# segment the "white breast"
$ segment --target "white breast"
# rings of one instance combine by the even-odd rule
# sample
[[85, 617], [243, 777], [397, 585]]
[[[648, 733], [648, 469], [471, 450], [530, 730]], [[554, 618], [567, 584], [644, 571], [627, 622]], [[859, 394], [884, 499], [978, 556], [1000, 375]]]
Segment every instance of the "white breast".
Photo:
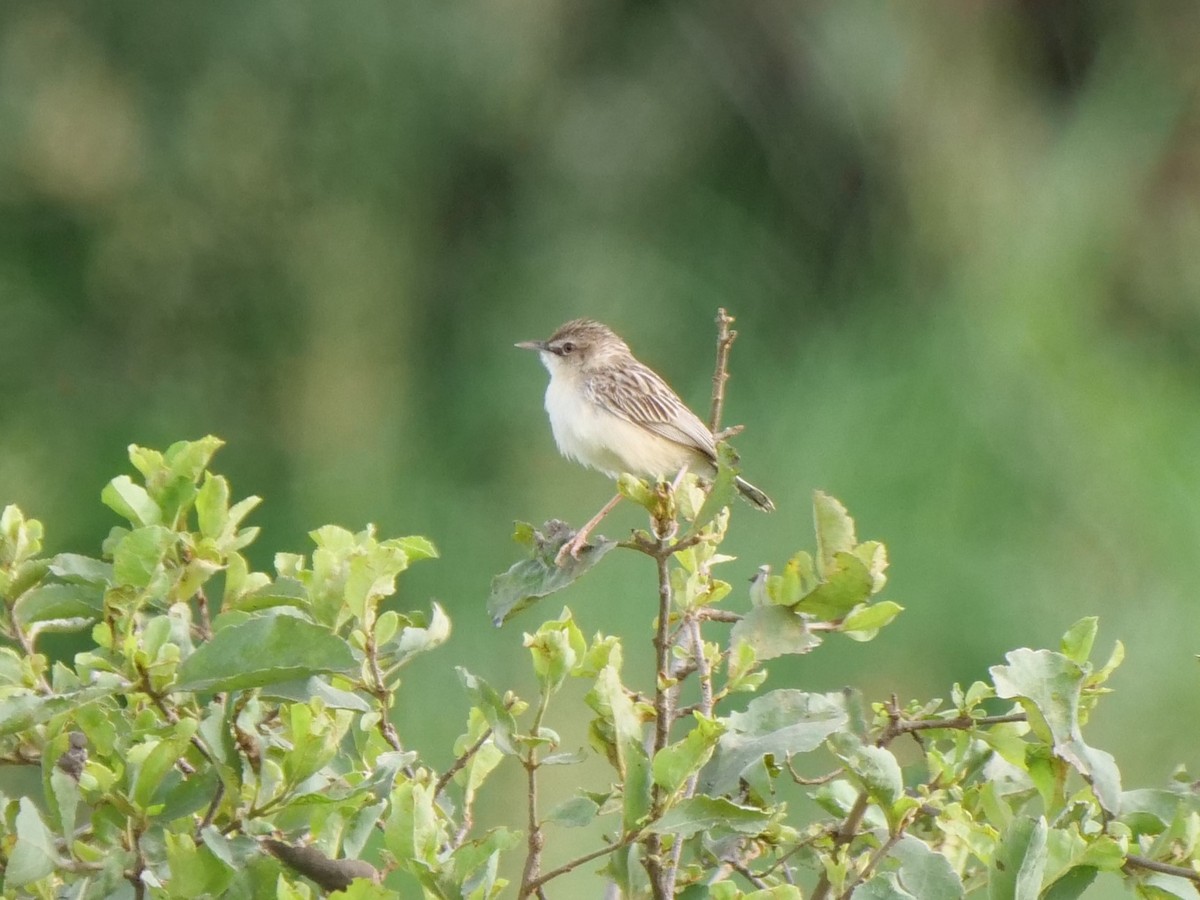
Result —
[[573, 379], [554, 370], [545, 397], [545, 404], [557, 446], [563, 455], [616, 478], [623, 471], [643, 477], [659, 478], [672, 477], [696, 455], [694, 451], [652, 433], [618, 416], [587, 400]]

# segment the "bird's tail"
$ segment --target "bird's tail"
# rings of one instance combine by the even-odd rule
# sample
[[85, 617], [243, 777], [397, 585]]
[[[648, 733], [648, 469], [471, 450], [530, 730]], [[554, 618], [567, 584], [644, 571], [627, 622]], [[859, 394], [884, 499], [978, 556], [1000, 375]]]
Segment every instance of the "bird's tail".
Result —
[[775, 508], [774, 503], [765, 493], [739, 476], [735, 480], [735, 484], [739, 492], [751, 505], [764, 512], [772, 512]]

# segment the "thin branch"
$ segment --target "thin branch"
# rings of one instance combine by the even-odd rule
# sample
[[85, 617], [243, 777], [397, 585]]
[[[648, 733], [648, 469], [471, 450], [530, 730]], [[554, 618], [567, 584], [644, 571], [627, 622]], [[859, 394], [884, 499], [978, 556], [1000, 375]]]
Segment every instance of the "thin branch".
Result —
[[[947, 729], [966, 730], [1000, 724], [1026, 722], [1027, 718], [1026, 713], [1016, 713], [976, 718], [964, 715], [949, 719], [902, 720], [897, 712], [877, 741], [877, 746], [885, 746], [897, 737], [926, 730]], [[889, 717], [893, 716], [890, 710]]]
[[199, 635], [204, 640], [208, 640], [212, 638], [213, 634], [209, 602], [206, 593], [202, 588], [198, 588], [195, 595], [199, 621]]
[[1188, 879], [1200, 885], [1200, 874], [1195, 869], [1161, 862], [1135, 854], [1131, 854], [1126, 857], [1125, 865], [1126, 871], [1131, 867], [1175, 876]]
[[855, 888], [869, 878], [871, 874], [903, 836], [907, 828], [915, 815], [916, 810], [910, 810], [900, 821], [895, 830], [870, 858], [862, 870], [843, 891], [838, 900], [849, 900]]
[[719, 308], [716, 320], [718, 329], [716, 365], [713, 377], [713, 388], [709, 422], [709, 430], [714, 433], [718, 432], [723, 411], [725, 388], [729, 376], [727, 369], [729, 353], [733, 342], [737, 336], [737, 332], [731, 330], [729, 326], [735, 321], [733, 317], [729, 316], [724, 308]]
[[734, 861], [729, 861], [729, 865], [752, 885], [756, 888], [762, 890], [768, 889], [770, 886], [764, 879], [757, 875], [742, 863]]
[[529, 886], [534, 889], [539, 889], [550, 881], [572, 871], [580, 866], [611, 853], [624, 848], [640, 839], [640, 835], [635, 833], [622, 837], [618, 842], [587, 853], [573, 859], [568, 862], [537, 877]]
[[535, 758], [531, 757], [525, 764], [527, 775], [527, 853], [518, 898], [524, 898], [540, 891], [540, 870], [541, 854], [544, 844], [544, 835], [541, 829], [538, 814], [538, 784], [537, 775], [538, 765]]
[[[527, 773], [527, 853], [518, 898], [524, 898], [536, 893], [539, 898], [543, 896], [540, 885], [536, 882], [541, 873], [541, 853], [544, 846], [544, 837], [538, 812], [538, 780], [537, 775], [540, 764], [536, 745], [531, 745], [528, 750], [528, 755], [522, 761]], [[549, 695], [544, 688], [540, 696], [538, 706], [535, 712], [531, 733], [535, 738], [540, 735], [542, 722], [548, 707]]]
[[[841, 825], [834, 834], [835, 851], [851, 842], [857, 835], [858, 829], [867, 810], [869, 802], [868, 794], [863, 790], [858, 796], [854, 805]], [[820, 876], [811, 896], [810, 900], [827, 900], [831, 889], [831, 885], [826, 871], [822, 871]]]
[[461, 771], [492, 735], [492, 730], [489, 726], [477, 740], [454, 760], [449, 768], [440, 776], [435, 785], [434, 797], [435, 801], [445, 789], [456, 774]]
[[[670, 677], [671, 650], [670, 619], [672, 604], [672, 594], [669, 569], [670, 543], [660, 538], [655, 556], [658, 580], [659, 611], [654, 645], [656, 653], [654, 706], [655, 710], [655, 732], [651, 758], [669, 744], [672, 719]], [[669, 900], [673, 895], [673, 868], [662, 864], [662, 837], [655, 832], [646, 838], [646, 856], [644, 860], [655, 900]], [[661, 815], [667, 798], [661, 787], [655, 783], [651, 796], [651, 818], [656, 819]]]
[[372, 684], [365, 685], [366, 689], [376, 700], [380, 708], [379, 730], [383, 738], [394, 751], [402, 752], [403, 748], [396, 729], [389, 717], [391, 701], [391, 696], [379, 666], [373, 621], [364, 623], [365, 642], [364, 651]]

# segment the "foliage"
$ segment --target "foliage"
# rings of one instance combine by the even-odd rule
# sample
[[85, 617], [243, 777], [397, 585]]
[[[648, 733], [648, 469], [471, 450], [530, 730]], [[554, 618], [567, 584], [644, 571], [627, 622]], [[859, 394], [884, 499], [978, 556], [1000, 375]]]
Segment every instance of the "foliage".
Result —
[[[42, 557], [42, 526], [10, 505], [0, 519], [0, 627], [13, 646], [0, 649], [0, 758], [41, 773], [30, 796], [0, 796], [0, 839], [6, 896], [302, 897], [386, 897], [415, 886], [427, 897], [543, 896], [554, 880], [580, 866], [595, 865], [628, 896], [856, 899], [1079, 898], [1100, 873], [1118, 873], [1143, 898], [1197, 898], [1200, 799], [1184, 773], [1162, 789], [1124, 790], [1114, 758], [1084, 741], [1083, 730], [1123, 652], [1119, 642], [1102, 666], [1090, 662], [1098, 622], [1081, 619], [1054, 649], [1013, 649], [985, 682], [951, 688], [949, 702], [868, 701], [857, 693], [821, 694], [769, 684], [764, 660], [817, 650], [829, 639], [873, 640], [903, 609], [884, 598], [888, 554], [880, 543], [858, 540], [854, 523], [838, 500], [814, 497], [815, 553], [797, 552], [778, 572], [762, 567], [742, 614], [726, 608], [734, 591], [716, 576], [731, 515], [719, 487], [709, 496], [693, 477], [676, 487], [622, 484], [650, 513], [651, 527], [618, 546], [653, 558], [658, 573], [655, 684], [631, 686], [622, 668], [624, 635], [586, 635], [569, 609], [537, 626], [523, 639], [539, 689], [529, 700], [501, 692], [464, 668], [458, 674], [470, 707], [452, 764], [438, 773], [390, 721], [405, 664], [448, 639], [451, 624], [441, 608], [404, 614], [385, 606], [408, 564], [437, 555], [424, 538], [389, 539], [329, 526], [313, 531], [310, 555], [279, 553], [272, 574], [251, 571], [242, 551], [258, 534], [243, 523], [259, 498], [232, 503], [228, 483], [207, 468], [221, 441], [211, 437], [158, 451], [130, 447], [138, 479], [119, 475], [102, 491], [103, 502], [128, 522], [109, 533], [100, 559], [71, 554]], [[566, 797], [541, 797], [538, 778], [546, 766], [576, 766], [586, 757], [563, 750], [549, 718], [573, 680], [587, 684], [591, 749], [611, 765], [611, 780]], [[492, 614], [504, 620], [587, 572], [612, 545], [559, 572], [546, 563], [569, 534], [556, 527], [517, 529], [533, 561], [496, 580]], [[524, 770], [528, 802], [520, 821], [485, 831], [472, 824], [490, 775], [505, 764]], [[598, 822], [609, 837], [593, 851], [549, 869], [542, 858], [554, 829]], [[51, 660], [38, 645], [52, 631], [91, 635], [72, 662]], [[511, 884], [501, 874], [520, 865], [520, 879]]]

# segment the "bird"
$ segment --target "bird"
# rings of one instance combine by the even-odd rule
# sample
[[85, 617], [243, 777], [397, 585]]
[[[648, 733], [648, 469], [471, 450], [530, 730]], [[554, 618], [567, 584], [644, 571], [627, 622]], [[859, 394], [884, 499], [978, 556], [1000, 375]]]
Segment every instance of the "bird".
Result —
[[[537, 351], [550, 376], [544, 402], [559, 453], [616, 479], [623, 473], [656, 480], [674, 477], [686, 468], [708, 477], [716, 472], [717, 448], [713, 433], [656, 372], [638, 360], [625, 342], [611, 328], [595, 320], [580, 317], [562, 325], [546, 340], [516, 342], [516, 348]], [[567, 552], [576, 558], [591, 531], [621, 498], [619, 493], [560, 550], [557, 559], [561, 565]], [[763, 491], [737, 475], [734, 485], [743, 497], [758, 510], [773, 511], [775, 505]]]

